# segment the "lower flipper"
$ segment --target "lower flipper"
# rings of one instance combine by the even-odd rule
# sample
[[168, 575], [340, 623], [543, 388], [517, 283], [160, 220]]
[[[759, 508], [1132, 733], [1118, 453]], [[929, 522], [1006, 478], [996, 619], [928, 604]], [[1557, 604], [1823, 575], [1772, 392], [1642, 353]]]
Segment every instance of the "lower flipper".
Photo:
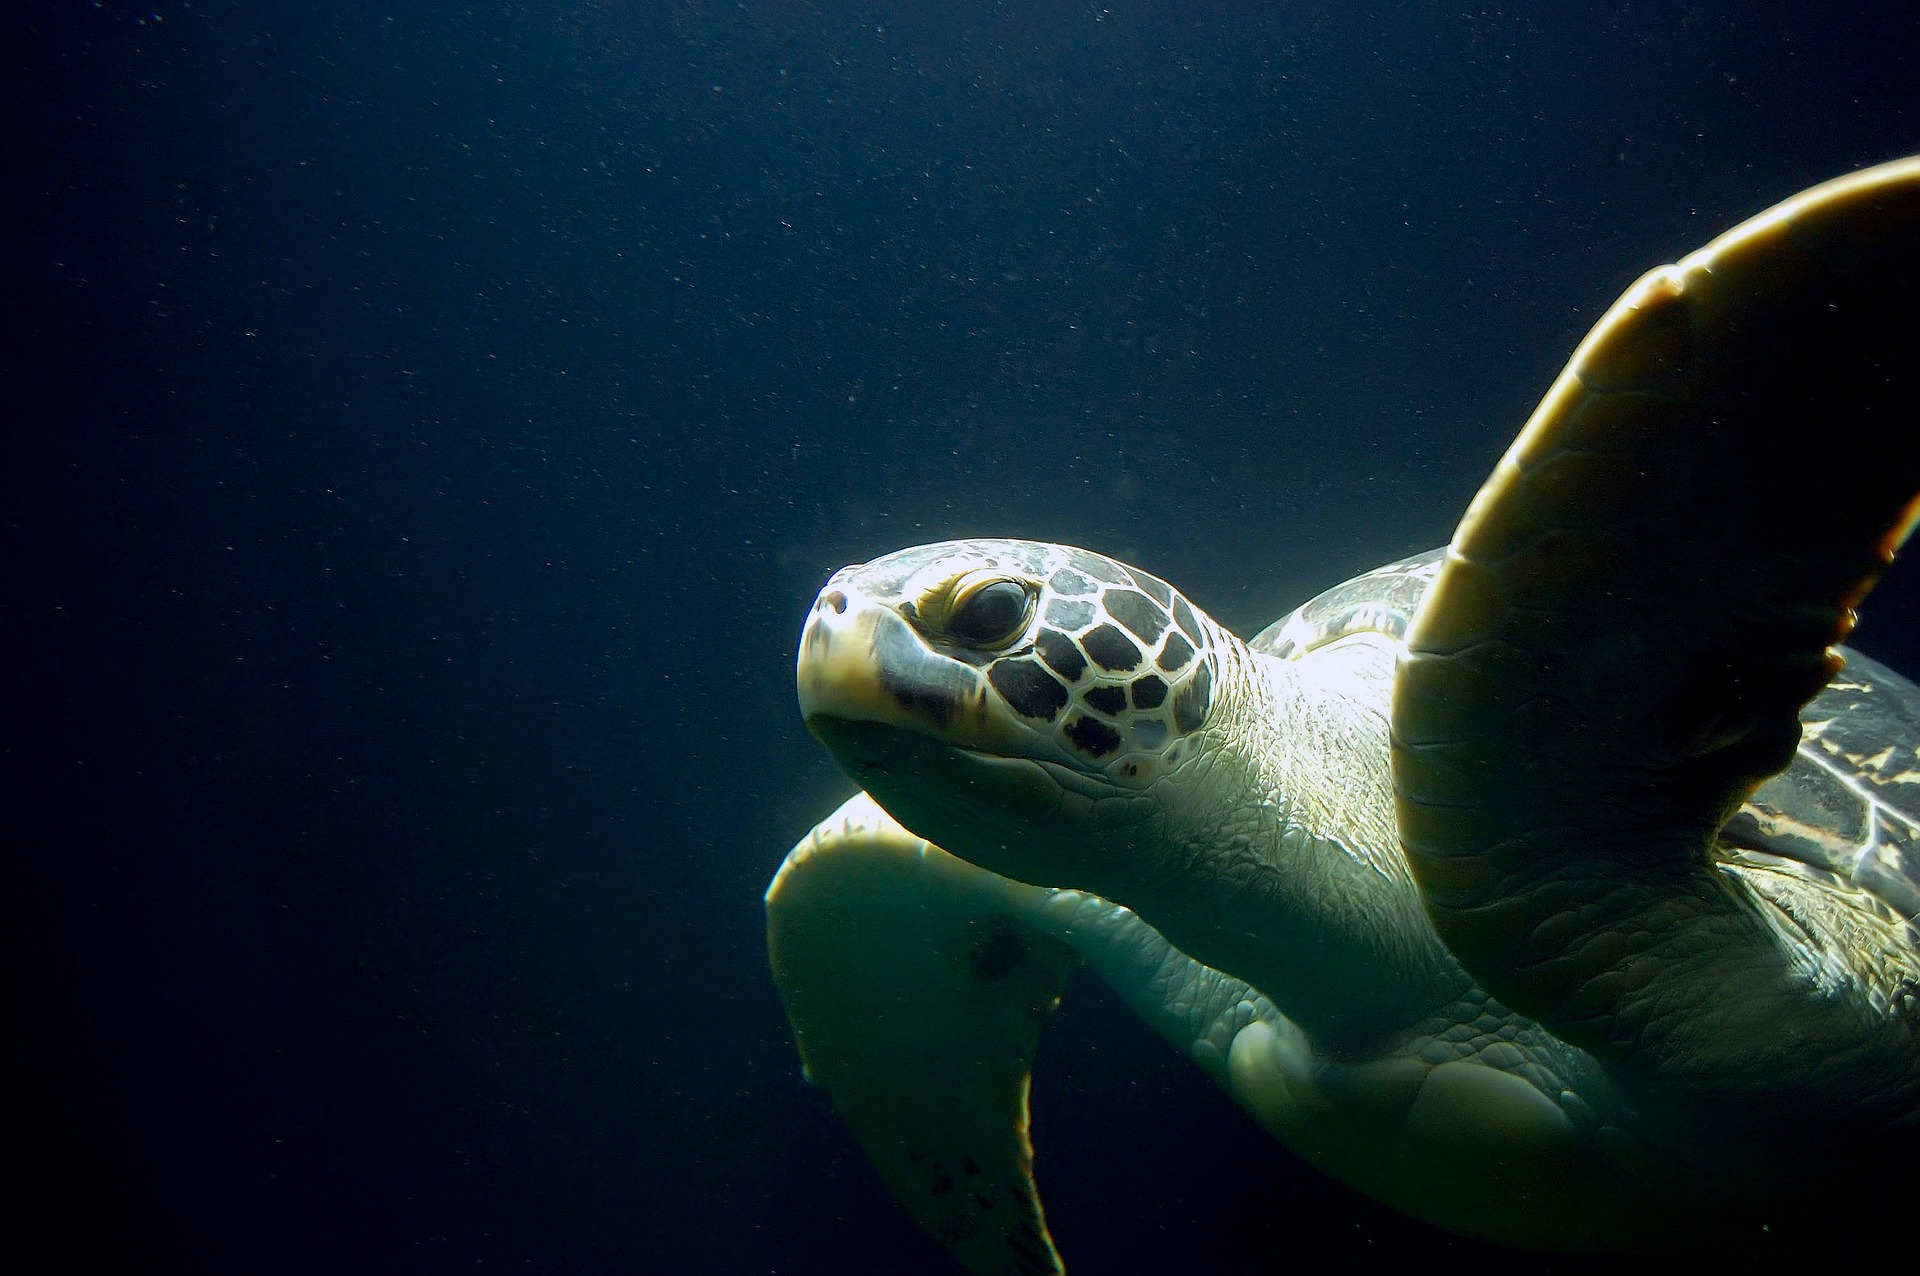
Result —
[[907, 832], [861, 793], [816, 827], [789, 855], [766, 893], [772, 969], [810, 1080], [824, 1087], [896, 1198], [971, 1274], [1015, 1276], [1062, 1272], [1034, 1184], [1028, 1116], [1029, 1072], [1038, 1037], [1079, 957], [1066, 945], [1019, 922], [1048, 892], [981, 872]]

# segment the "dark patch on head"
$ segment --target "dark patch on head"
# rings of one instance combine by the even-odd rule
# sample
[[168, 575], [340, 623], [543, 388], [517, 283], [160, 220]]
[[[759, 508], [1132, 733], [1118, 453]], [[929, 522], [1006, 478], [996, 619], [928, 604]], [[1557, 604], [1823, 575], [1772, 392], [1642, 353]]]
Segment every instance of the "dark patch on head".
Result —
[[970, 1177], [978, 1177], [983, 1173], [982, 1169], [971, 1156], [964, 1158], [962, 1166], [963, 1173]]
[[997, 1199], [987, 1194], [975, 1191], [970, 1193], [972, 1199], [978, 1208], [983, 1211], [990, 1211], [996, 1208], [998, 1204]]
[[1192, 608], [1182, 596], [1176, 596], [1173, 603], [1173, 614], [1179, 626], [1196, 645], [1201, 642], [1201, 629]]
[[988, 669], [988, 681], [1014, 711], [1026, 718], [1050, 722], [1069, 700], [1067, 689], [1036, 662], [1026, 658], [999, 660]]
[[1122, 625], [1150, 645], [1156, 642], [1169, 625], [1168, 615], [1144, 595], [1131, 591], [1110, 591], [1103, 601], [1108, 613]]
[[1187, 665], [1194, 655], [1194, 648], [1181, 633], [1175, 632], [1168, 637], [1164, 648], [1156, 662], [1161, 669], [1171, 672], [1177, 672]]
[[1209, 665], [1202, 661], [1196, 668], [1192, 676], [1176, 695], [1174, 706], [1175, 723], [1179, 730], [1190, 733], [1204, 724], [1211, 704], [1211, 674]]
[[1113, 685], [1103, 685], [1088, 689], [1082, 697], [1086, 704], [1099, 712], [1111, 716], [1121, 714], [1126, 709], [1126, 693], [1122, 687]]
[[1076, 630], [1088, 625], [1094, 618], [1096, 610], [1090, 601], [1074, 601], [1055, 599], [1048, 604], [1045, 620], [1050, 624], [1064, 630]]
[[1069, 557], [1073, 567], [1093, 579], [1114, 585], [1131, 585], [1131, 581], [1116, 563], [1086, 551], [1076, 549], [1071, 551]]
[[902, 707], [944, 729], [950, 722], [955, 706], [953, 697], [937, 689], [927, 688], [908, 681], [899, 680], [883, 667], [879, 673], [883, 688]]
[[1083, 576], [1070, 570], [1062, 569], [1052, 576], [1050, 582], [1053, 591], [1061, 595], [1076, 596], [1090, 595], [1099, 592], [1099, 588]]
[[930, 1186], [930, 1194], [934, 1196], [944, 1196], [952, 1193], [956, 1186], [955, 1182], [942, 1165], [935, 1164], [933, 1176]]
[[1133, 704], [1138, 708], [1145, 709], [1157, 708], [1164, 702], [1168, 689], [1166, 682], [1156, 675], [1147, 674], [1134, 681], [1131, 690]]
[[1139, 587], [1163, 607], [1172, 606], [1173, 591], [1167, 583], [1157, 577], [1137, 569], [1129, 569], [1129, 573]]
[[1118, 748], [1121, 742], [1120, 734], [1112, 727], [1086, 715], [1077, 715], [1066, 725], [1065, 734], [1072, 743], [1088, 756], [1094, 758], [1104, 757]]
[[1081, 644], [1088, 656], [1104, 669], [1121, 672], [1133, 670], [1142, 662], [1140, 649], [1118, 627], [1104, 623], [1082, 636]]
[[968, 947], [966, 956], [969, 970], [975, 980], [984, 984], [996, 983], [1010, 976], [1027, 961], [1030, 954], [1030, 943], [1017, 925], [1003, 918], [994, 918], [984, 924], [979, 935]]
[[1076, 681], [1086, 669], [1087, 661], [1076, 645], [1065, 635], [1049, 629], [1043, 629], [1037, 634], [1036, 645], [1040, 656], [1045, 663], [1069, 683]]

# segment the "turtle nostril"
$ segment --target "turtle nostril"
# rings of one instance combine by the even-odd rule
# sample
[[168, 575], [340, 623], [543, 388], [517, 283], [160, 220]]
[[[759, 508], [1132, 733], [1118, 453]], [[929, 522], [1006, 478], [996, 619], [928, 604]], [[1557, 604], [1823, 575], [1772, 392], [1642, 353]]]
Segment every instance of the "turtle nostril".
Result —
[[844, 614], [847, 606], [846, 596], [841, 591], [835, 590], [823, 595], [822, 602], [833, 609], [836, 614]]

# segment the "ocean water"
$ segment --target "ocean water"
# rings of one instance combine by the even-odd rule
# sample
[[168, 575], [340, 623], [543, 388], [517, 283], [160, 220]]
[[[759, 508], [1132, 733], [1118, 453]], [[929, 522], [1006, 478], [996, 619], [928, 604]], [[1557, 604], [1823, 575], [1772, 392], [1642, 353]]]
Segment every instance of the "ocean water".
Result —
[[[215, 1272], [935, 1272], [940, 1257], [896, 1212], [799, 1067], [766, 969], [759, 895], [788, 845], [850, 790], [793, 710], [791, 654], [805, 606], [832, 568], [915, 542], [985, 532], [1079, 542], [1151, 568], [1244, 633], [1357, 570], [1438, 543], [1584, 329], [1633, 277], [1809, 183], [1920, 148], [1920, 18], [1909, 4], [1588, 4], [572, 2], [435, 5], [102, 2], [17, 4], [1, 19], [12, 152], [8, 403], [0, 439], [0, 802], [8, 847], [9, 1054], [28, 1190], [10, 1246], [56, 1246], [64, 1269]], [[1034, 1095], [1041, 1178], [1060, 1245], [1076, 1273], [1488, 1265], [1489, 1251], [1406, 1221], [1301, 1168], [1089, 979], [1075, 983], [1042, 1049]], [[1861, 646], [1920, 673], [1920, 578], [1897, 571], [1866, 610]], [[1841, 492], [1813, 492], [1781, 518], [1815, 520]]]

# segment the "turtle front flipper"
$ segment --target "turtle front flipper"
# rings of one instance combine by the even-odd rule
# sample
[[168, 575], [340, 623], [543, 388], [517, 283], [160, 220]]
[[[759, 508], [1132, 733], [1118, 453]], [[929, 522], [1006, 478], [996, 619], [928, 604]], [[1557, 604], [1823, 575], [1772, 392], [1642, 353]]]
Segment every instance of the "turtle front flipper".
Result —
[[1654, 1113], [1699, 1112], [1735, 1131], [1758, 1119], [1843, 1139], [1913, 1119], [1920, 1104], [1920, 969], [1911, 922], [1861, 892], [1757, 889], [1720, 865], [1718, 832], [1754, 786], [1790, 761], [1801, 734], [1797, 713], [1840, 666], [1833, 648], [1920, 514], [1920, 159], [1906, 159], [1813, 188], [1640, 280], [1597, 324], [1473, 503], [1411, 630], [1393, 701], [1393, 771], [1400, 831], [1432, 920], [1451, 949], [1497, 997], [1600, 1056]]
[[1046, 892], [980, 871], [904, 830], [863, 792], [850, 800], [794, 847], [767, 890], [768, 938], [773, 972], [809, 1078], [824, 1087], [898, 1201], [970, 1272], [982, 1276], [1024, 1276], [1062, 1272], [1034, 1184], [1028, 1118], [1030, 1067], [1039, 1035], [1079, 957], [1064, 943], [1028, 928], [1019, 920]]

